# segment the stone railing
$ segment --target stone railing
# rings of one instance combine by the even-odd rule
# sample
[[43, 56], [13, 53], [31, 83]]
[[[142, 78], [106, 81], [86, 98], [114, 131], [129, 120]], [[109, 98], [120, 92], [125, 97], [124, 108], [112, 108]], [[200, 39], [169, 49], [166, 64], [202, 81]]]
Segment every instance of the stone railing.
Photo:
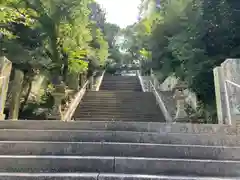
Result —
[[95, 91], [99, 91], [101, 85], [105, 72], [106, 71], [104, 71], [101, 76], [97, 77], [96, 80], [94, 88]]
[[[151, 81], [152, 80], [147, 80], [147, 82], [145, 81], [144, 83], [144, 80], [141, 75], [139, 71], [137, 71], [137, 75], [139, 79], [142, 89], [143, 92], [152, 92], [154, 95], [156, 99], [156, 101], [160, 108], [167, 122], [170, 123], [173, 121], [172, 117], [171, 117], [169, 112], [167, 110], [167, 108], [166, 108], [164, 103], [161, 97], [157, 91], [155, 87]], [[146, 83], [148, 84], [146, 88]]]
[[101, 85], [105, 71], [99, 76], [96, 74], [95, 74], [91, 77], [90, 78], [83, 86], [80, 90], [81, 91], [77, 92], [68, 106], [64, 113], [63, 111], [62, 120], [65, 121], [71, 121], [71, 119], [77, 107], [81, 101], [86, 91], [89, 89], [92, 91], [99, 91], [99, 89]]
[[173, 120], [164, 103], [161, 97], [157, 91], [155, 87], [151, 81], [149, 81], [149, 92], [152, 92], [154, 95], [156, 99], [156, 101], [160, 108], [166, 120], [166, 122], [171, 123]]
[[216, 103], [217, 107], [218, 121], [220, 124], [224, 124], [235, 125], [240, 123], [240, 69], [240, 59], [227, 59], [219, 66], [214, 69], [214, 81], [215, 85]]
[[89, 81], [87, 81], [78, 93], [74, 96], [73, 100], [70, 104], [66, 111], [64, 113], [63, 111], [62, 120], [65, 121], [71, 121], [71, 119], [76, 109], [83, 97], [89, 85]]
[[142, 91], [145, 92], [147, 91], [145, 87], [144, 81], [140, 73], [140, 71], [136, 71], [138, 72], [136, 73], [138, 77], [139, 81], [141, 85]]

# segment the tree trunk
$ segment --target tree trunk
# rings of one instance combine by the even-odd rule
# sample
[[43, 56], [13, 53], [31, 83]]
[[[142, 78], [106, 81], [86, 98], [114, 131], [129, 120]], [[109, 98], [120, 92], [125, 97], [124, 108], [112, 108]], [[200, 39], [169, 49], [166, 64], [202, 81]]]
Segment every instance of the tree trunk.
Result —
[[23, 112], [25, 105], [26, 105], [30, 95], [32, 88], [32, 79], [33, 78], [29, 79], [28, 84], [27, 94], [25, 95], [24, 100], [21, 105], [19, 112], [21, 114]]
[[64, 64], [62, 72], [63, 77], [63, 81], [66, 83], [67, 82], [68, 74], [68, 67], [69, 69], [68, 64], [68, 58], [67, 54], [63, 52], [63, 66]]

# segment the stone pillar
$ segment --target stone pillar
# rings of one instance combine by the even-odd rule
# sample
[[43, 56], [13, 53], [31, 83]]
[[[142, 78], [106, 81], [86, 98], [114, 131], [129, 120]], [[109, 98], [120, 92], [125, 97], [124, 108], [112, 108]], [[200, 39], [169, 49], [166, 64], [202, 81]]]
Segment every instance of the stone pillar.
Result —
[[175, 89], [175, 93], [174, 97], [176, 101], [176, 106], [177, 110], [175, 118], [176, 123], [177, 122], [184, 122], [186, 121], [188, 117], [186, 112], [185, 111], [185, 100], [186, 96], [184, 95], [184, 91], [187, 87], [187, 85], [185, 83], [181, 82], [179, 82], [174, 89]]
[[52, 94], [52, 95], [54, 99], [54, 105], [52, 111], [49, 116], [48, 119], [57, 120], [62, 120], [63, 116], [62, 117], [61, 104], [62, 101], [65, 97], [66, 93], [66, 89], [64, 84], [63, 83], [59, 85], [57, 85], [56, 84], [55, 89], [53, 93]]
[[12, 95], [11, 102], [9, 106], [9, 119], [13, 120], [17, 120], [19, 115], [20, 102], [22, 91], [23, 86], [24, 74], [21, 70], [17, 70], [17, 68], [14, 73], [14, 79], [12, 84], [13, 86], [12, 91]]
[[216, 67], [213, 72], [214, 74], [215, 93], [216, 99], [216, 103], [218, 119], [218, 124], [228, 124], [231, 122], [227, 121], [227, 112], [225, 91], [224, 84], [225, 83], [224, 80], [222, 69], [222, 67]]
[[151, 80], [147, 80], [147, 90], [148, 92], [152, 92]]
[[89, 79], [89, 90], [93, 90], [94, 84], [94, 77], [92, 75]]
[[70, 73], [68, 74], [67, 83], [68, 88], [72, 89], [73, 90], [78, 91], [80, 87], [79, 86], [79, 74], [75, 72]]
[[81, 81], [80, 79], [81, 83], [81, 87], [83, 87], [85, 83], [85, 78], [86, 80], [85, 75], [85, 73], [83, 73], [79, 76], [81, 76]]
[[0, 57], [0, 120], [4, 120], [5, 118], [4, 110], [5, 106], [6, 99], [7, 95], [9, 81], [12, 67], [12, 63], [5, 57]]

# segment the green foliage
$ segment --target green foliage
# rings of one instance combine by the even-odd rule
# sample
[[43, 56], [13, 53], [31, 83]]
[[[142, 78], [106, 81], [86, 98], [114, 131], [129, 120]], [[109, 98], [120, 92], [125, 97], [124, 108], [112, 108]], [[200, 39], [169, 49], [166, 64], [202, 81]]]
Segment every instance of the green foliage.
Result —
[[[226, 58], [233, 57], [240, 55], [239, 47], [240, 43], [238, 30], [240, 30], [240, 25], [238, 17], [240, 16], [240, 3], [235, 0], [221, 0], [217, 1], [205, 0], [161, 0], [161, 7], [154, 10], [147, 16], [143, 18], [137, 23], [127, 28], [124, 33], [125, 41], [124, 47], [126, 51], [131, 52], [132, 56], [143, 60], [142, 56], [146, 58], [147, 52], [151, 52], [151, 58], [152, 62], [151, 67], [155, 69], [161, 70], [164, 76], [174, 74], [187, 82], [192, 90], [197, 93], [198, 97], [203, 103], [203, 107], [207, 109], [212, 109], [215, 107], [213, 73], [213, 68], [223, 62]], [[140, 9], [143, 11], [143, 7]]]
[[[87, 71], [87, 65], [79, 53], [82, 50], [87, 50], [88, 54], [83, 57], [92, 55], [97, 56], [96, 60], [103, 64], [108, 55], [108, 48], [107, 43], [104, 39], [103, 36], [98, 28], [96, 29], [96, 37], [92, 32], [94, 22], [90, 18], [90, 14], [93, 9], [89, 9], [89, 5], [93, 0], [81, 0], [83, 1], [75, 0], [37, 0], [33, 1], [27, 0], [19, 1], [21, 0], [8, 0], [1, 4], [1, 8], [5, 10], [0, 12], [1, 27], [8, 40], [14, 38], [23, 41], [29, 41], [32, 39], [22, 39], [24, 32], [18, 34], [19, 24], [23, 25], [27, 30], [28, 26], [32, 31], [38, 31], [38, 35], [36, 35], [41, 37], [34, 42], [39, 44], [41, 49], [44, 53], [39, 56], [34, 57], [34, 59], [38, 59], [40, 57], [49, 58], [52, 65], [46, 64], [51, 69], [55, 69], [55, 72], [61, 73], [62, 66], [68, 66], [71, 71]], [[94, 38], [100, 45], [100, 47], [91, 47], [91, 42]], [[11, 53], [8, 52], [6, 55], [11, 57]], [[21, 47], [19, 46], [20, 49], [24, 49], [26, 46]], [[31, 50], [36, 52], [36, 48]], [[32, 52], [27, 53], [32, 56]]]
[[111, 32], [102, 32], [105, 25], [105, 13], [94, 0], [0, 0], [0, 26], [1, 36], [0, 53], [5, 56], [13, 62], [13, 66], [23, 71], [26, 79], [32, 82], [34, 75], [40, 71], [47, 71], [49, 80], [56, 79], [58, 84], [61, 80], [66, 81], [67, 74], [73, 72], [78, 73], [86, 72], [93, 67], [92, 71], [99, 66], [104, 64], [109, 55], [109, 43], [114, 44], [107, 37], [113, 36]]

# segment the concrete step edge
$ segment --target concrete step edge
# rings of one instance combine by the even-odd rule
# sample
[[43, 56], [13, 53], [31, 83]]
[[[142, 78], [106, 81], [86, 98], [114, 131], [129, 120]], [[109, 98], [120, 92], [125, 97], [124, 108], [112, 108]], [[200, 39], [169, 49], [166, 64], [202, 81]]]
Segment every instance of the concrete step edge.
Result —
[[153, 175], [133, 174], [118, 174], [98, 173], [0, 173], [0, 178], [4, 176], [5, 177], [44, 177], [48, 178], [53, 177], [91, 177], [101, 180], [101, 178], [116, 178], [120, 180], [124, 180], [124, 178], [133, 178], [131, 179], [138, 178], [135, 180], [150, 180], [148, 179], [155, 180], [165, 179], [178, 180], [236, 180], [236, 178], [231, 178], [221, 177], [223, 178], [217, 177], [206, 177], [186, 176], [175, 176]]
[[8, 173], [0, 172], [0, 179], [1, 177], [1, 176], [8, 177], [95, 177], [99, 176], [99, 173], [10, 173], [10, 172]]
[[189, 147], [187, 148], [196, 147], [200, 147], [213, 148], [226, 149], [230, 149], [234, 148], [235, 149], [240, 149], [240, 146], [226, 146], [214, 145], [216, 146], [210, 145], [195, 145], [177, 144], [167, 144], [149, 143], [138, 143], [132, 142], [134, 143], [124, 142], [82, 142], [60, 141], [62, 142], [56, 141], [0, 141], [0, 144], [8, 144], [10, 143], [23, 144], [29, 143], [34, 144], [97, 144], [101, 145], [105, 144], [110, 145], [114, 145], [118, 144], [123, 145], [131, 145], [148, 146], [156, 146], [173, 147]]
[[215, 177], [205, 177], [187, 176], [175, 176], [157, 175], [153, 175], [135, 174], [114, 174], [104, 173], [100, 173], [100, 177], [104, 178], [105, 177], [109, 177], [120, 178], [117, 180], [125, 180], [121, 178], [125, 178], [127, 177], [134, 178], [138, 178], [135, 180], [150, 180], [148, 179], [155, 180], [167, 179], [176, 180], [236, 180], [236, 178], [231, 178], [221, 177], [223, 178]]
[[141, 157], [129, 157], [111, 156], [65, 156], [47, 155], [0, 155], [0, 159], [69, 159], [67, 160], [75, 159], [80, 160], [84, 159], [89, 160], [93, 159], [106, 160], [136, 160], [153, 161], [157, 161], [176, 162], [191, 162], [216, 163], [239, 163], [240, 165], [240, 160], [221, 160], [203, 159], [188, 159], [170, 158], [159, 158]]
[[32, 132], [82, 132], [99, 133], [103, 132], [118, 133], [130, 133], [147, 134], [153, 134], [151, 135], [157, 134], [155, 135], [162, 134], [176, 135], [193, 136], [193, 135], [196, 136], [206, 135], [211, 136], [215, 135], [219, 137], [237, 137], [239, 136], [228, 134], [230, 135], [223, 135], [221, 136], [218, 134], [200, 133], [202, 134], [190, 133], [184, 133], [166, 132], [150, 132], [132, 131], [125, 131], [107, 130], [77, 130], [65, 129], [61, 130], [57, 129], [46, 129], [48, 130], [40, 129], [0, 129], [0, 133], [2, 131], [8, 131], [25, 132], [25, 131]]

